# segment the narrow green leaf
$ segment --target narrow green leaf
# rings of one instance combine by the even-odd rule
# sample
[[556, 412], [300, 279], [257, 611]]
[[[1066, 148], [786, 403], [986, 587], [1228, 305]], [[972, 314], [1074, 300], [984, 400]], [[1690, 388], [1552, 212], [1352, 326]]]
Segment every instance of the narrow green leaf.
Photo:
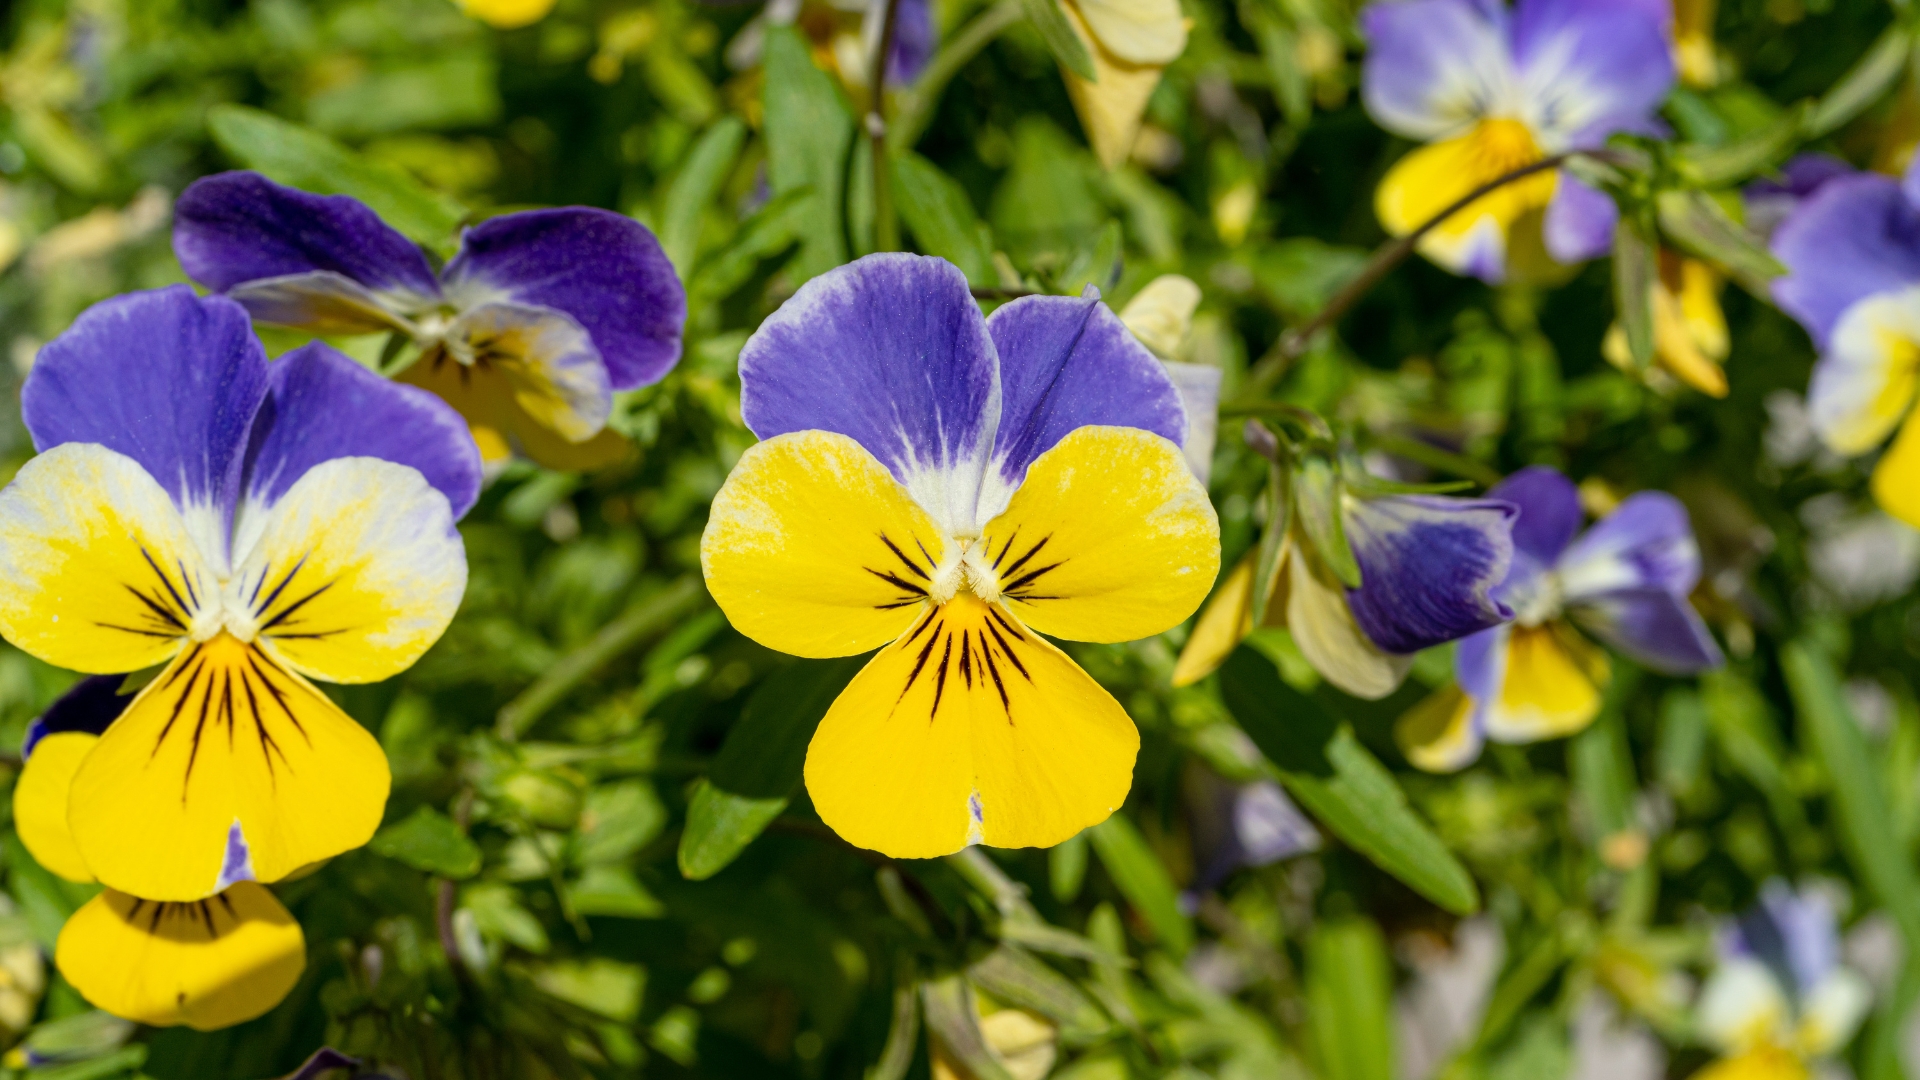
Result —
[[725, 298], [746, 283], [763, 261], [788, 250], [803, 237], [806, 217], [813, 212], [814, 197], [812, 188], [801, 188], [775, 196], [742, 224], [731, 243], [702, 262], [687, 287], [691, 302], [697, 303]]
[[749, 700], [715, 760], [712, 770], [696, 789], [678, 851], [678, 864], [684, 878], [703, 881], [726, 866], [781, 813], [801, 781], [807, 744], [827, 709], [859, 668], [860, 657], [831, 660], [802, 660], [767, 677]]
[[1631, 222], [1623, 218], [1616, 229], [1613, 259], [1614, 292], [1617, 315], [1624, 330], [1630, 354], [1636, 366], [1643, 369], [1652, 363], [1654, 355], [1652, 289], [1656, 279], [1655, 249]]
[[1251, 622], [1256, 627], [1266, 625], [1268, 604], [1274, 594], [1282, 568], [1282, 558], [1293, 513], [1291, 470], [1274, 461], [1268, 464], [1267, 496], [1268, 500], [1268, 521], [1262, 533], [1255, 560], [1251, 609]]
[[1025, 10], [1034, 27], [1056, 59], [1062, 66], [1089, 81], [1096, 81], [1097, 77], [1089, 51], [1060, 8], [1058, 0], [1024, 0]]
[[1068, 904], [1077, 898], [1084, 880], [1088, 859], [1088, 841], [1084, 832], [1071, 837], [1049, 850], [1049, 886], [1054, 898]]
[[900, 215], [923, 253], [943, 257], [957, 265], [973, 284], [993, 285], [996, 276], [991, 262], [992, 248], [988, 233], [963, 187], [922, 156], [907, 150], [893, 159], [894, 194]]
[[1575, 792], [1581, 801], [1596, 842], [1630, 827], [1637, 784], [1620, 712], [1625, 700], [1638, 684], [1637, 669], [1617, 670], [1607, 689], [1607, 699], [1595, 721], [1568, 743], [1568, 766]]
[[683, 279], [691, 275], [705, 215], [738, 157], [748, 132], [744, 120], [728, 115], [707, 129], [688, 152], [678, 172], [667, 188], [660, 215], [662, 248]]
[[1177, 891], [1165, 868], [1130, 821], [1120, 812], [1087, 831], [1094, 849], [1115, 884], [1153, 930], [1162, 945], [1177, 957], [1183, 957], [1193, 944], [1194, 932], [1190, 922], [1179, 906]]
[[1887, 93], [1905, 69], [1913, 44], [1912, 32], [1896, 20], [1863, 56], [1816, 104], [1806, 120], [1804, 135], [1806, 139], [1816, 139], [1832, 132], [1859, 115]]
[[1719, 146], [1682, 145], [1675, 152], [1676, 162], [1692, 181], [1705, 188], [1718, 188], [1740, 183], [1781, 160], [1799, 145], [1813, 107], [1811, 103], [1804, 102], [1787, 109], [1774, 121], [1738, 140]]
[[143, 1043], [124, 1047], [103, 1057], [44, 1070], [35, 1070], [32, 1074], [35, 1080], [108, 1080], [126, 1075], [130, 1070], [136, 1070], [146, 1062], [150, 1049]]
[[1318, 922], [1307, 948], [1306, 969], [1308, 1021], [1321, 1076], [1328, 1080], [1393, 1080], [1393, 1033], [1391, 1023], [1391, 981], [1384, 942], [1374, 923], [1361, 919]]
[[950, 1057], [960, 1064], [971, 1080], [1013, 1080], [1011, 1075], [990, 1048], [979, 1026], [979, 1018], [973, 987], [961, 974], [950, 974], [938, 979], [923, 983], [921, 989], [925, 1020], [930, 1035]]
[[1723, 267], [1746, 287], [1764, 294], [1767, 282], [1785, 273], [1785, 267], [1770, 252], [1763, 241], [1734, 220], [1711, 196], [1701, 191], [1667, 191], [1657, 197], [1656, 206], [1661, 229], [1666, 238], [1690, 253]]
[[1896, 821], [1864, 734], [1850, 713], [1833, 662], [1817, 647], [1798, 640], [1782, 650], [1781, 662], [1805, 737], [1833, 780], [1832, 796], [1839, 821], [1843, 848], [1866, 884], [1898, 923], [1910, 952], [1920, 945], [1920, 882], [1896, 834]]
[[967, 968], [969, 980], [1000, 1002], [1019, 1007], [1046, 1017], [1058, 1027], [1061, 1040], [1068, 1046], [1089, 1045], [1110, 1033], [1112, 1025], [1095, 1003], [1063, 975], [1025, 950], [1003, 943]]
[[912, 1064], [918, 1043], [920, 1013], [918, 984], [915, 980], [911, 960], [901, 960], [895, 986], [892, 1018], [887, 1038], [878, 1060], [866, 1071], [864, 1080], [903, 1080]]
[[1342, 512], [1343, 484], [1339, 471], [1333, 461], [1321, 454], [1309, 453], [1298, 461], [1291, 481], [1295, 497], [1294, 508], [1303, 530], [1323, 564], [1348, 588], [1358, 588], [1361, 584], [1361, 573], [1344, 533], [1344, 517]]
[[364, 203], [389, 224], [412, 240], [440, 251], [449, 251], [456, 240], [455, 230], [468, 212], [459, 202], [426, 188], [397, 166], [372, 163], [326, 136], [249, 107], [225, 104], [209, 109], [208, 124], [213, 138], [234, 160], [278, 182], [315, 193], [348, 195]]
[[1251, 648], [1242, 646], [1229, 657], [1220, 674], [1227, 709], [1277, 769], [1281, 781], [1306, 810], [1351, 847], [1440, 906], [1460, 914], [1472, 913], [1480, 904], [1472, 877], [1411, 807], [1389, 771], [1318, 703], [1282, 682], [1272, 664]]
[[842, 208], [848, 151], [855, 127], [854, 117], [831, 77], [814, 65], [808, 46], [795, 27], [769, 27], [765, 44], [764, 127], [769, 181], [776, 196], [805, 188], [812, 190], [808, 211], [799, 219], [803, 248], [792, 267], [795, 285], [847, 261]]
[[568, 887], [568, 897], [577, 914], [640, 919], [660, 918], [666, 914], [666, 906], [642, 885], [631, 869], [624, 865], [597, 864], [587, 867], [579, 879]]
[[417, 870], [454, 880], [463, 880], [477, 874], [483, 861], [480, 850], [452, 819], [432, 807], [422, 806], [407, 818], [382, 830], [371, 842], [370, 847], [375, 853], [402, 863]]

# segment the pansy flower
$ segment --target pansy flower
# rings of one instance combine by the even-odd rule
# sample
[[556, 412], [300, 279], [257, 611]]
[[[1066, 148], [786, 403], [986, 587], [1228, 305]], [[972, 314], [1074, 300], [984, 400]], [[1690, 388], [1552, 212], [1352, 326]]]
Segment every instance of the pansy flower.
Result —
[[1814, 430], [1829, 449], [1848, 457], [1869, 454], [1899, 430], [1874, 467], [1871, 485], [1876, 500], [1893, 516], [1920, 528], [1920, 423], [1909, 419], [1920, 374], [1920, 160], [1900, 179], [1867, 172], [1830, 179], [1805, 198], [1775, 232], [1771, 248], [1789, 272], [1772, 285], [1775, 301], [1806, 328], [1820, 354], [1808, 392], [1808, 407]]
[[1843, 159], [1822, 153], [1803, 153], [1796, 156], [1780, 167], [1777, 176], [1763, 177], [1752, 182], [1742, 192], [1743, 222], [1753, 235], [1769, 240], [1778, 227], [1803, 202], [1828, 182], [1858, 172]]
[[324, 334], [400, 333], [421, 351], [399, 378], [435, 392], [467, 417], [480, 441], [492, 447], [509, 438], [532, 459], [557, 468], [588, 468], [618, 459], [625, 441], [606, 427], [613, 395], [663, 378], [680, 354], [685, 292], [656, 240], [645, 227], [622, 215], [582, 206], [501, 214], [464, 231], [457, 254], [437, 273], [424, 252], [352, 197], [312, 195], [243, 171], [202, 178], [188, 187], [175, 206], [174, 251], [189, 277], [240, 302], [259, 321]]
[[1794, 890], [1776, 878], [1763, 887], [1758, 904], [1723, 934], [1717, 946], [1721, 957], [1697, 1002], [1697, 1027], [1721, 1058], [1693, 1075], [1695, 1080], [1800, 1080], [1813, 1074], [1813, 1064], [1846, 1046], [1872, 1003], [1871, 989], [1864, 977], [1841, 963], [1837, 922], [1829, 897], [1813, 889]]
[[[836, 3], [829, 0], [770, 0], [759, 15], [747, 23], [728, 46], [725, 59], [734, 70], [745, 70], [760, 64], [768, 25], [794, 25], [806, 37], [817, 65], [836, 74], [855, 97], [864, 95], [871, 80], [872, 55], [882, 31], [888, 0], [875, 0], [867, 5]], [[930, 63], [938, 43], [938, 28], [929, 0], [894, 0], [894, 28], [885, 77], [887, 85], [895, 87], [911, 84]], [[711, 7], [734, 6], [729, 0], [702, 0]]]
[[408, 668], [445, 630], [464, 592], [467, 564], [454, 520], [471, 505], [479, 484], [479, 458], [457, 414], [427, 393], [384, 381], [323, 343], [297, 349], [270, 365], [240, 305], [179, 286], [101, 302], [43, 348], [22, 390], [23, 417], [38, 450], [0, 497], [0, 635], [45, 662], [91, 674], [160, 669], [75, 766], [66, 819], [75, 853], [90, 875], [116, 890], [149, 900], [200, 901], [242, 881], [273, 881], [367, 841], [382, 817], [390, 776], [378, 741], [307, 680], [370, 683]]
[[[1654, 114], [1675, 80], [1664, 3], [1641, 0], [1521, 0], [1510, 12], [1496, 0], [1403, 0], [1369, 4], [1360, 16], [1370, 48], [1363, 68], [1362, 95], [1369, 113], [1388, 131], [1425, 144], [1396, 162], [1376, 191], [1376, 214], [1389, 233], [1403, 237], [1478, 187], [1523, 167], [1568, 150], [1598, 148], [1615, 132], [1652, 130]], [[1560, 170], [1547, 170], [1505, 185], [1470, 205], [1421, 238], [1420, 253], [1451, 271], [1497, 282], [1504, 277], [1516, 225], [1532, 223], [1552, 258], [1569, 264], [1609, 251], [1618, 211], [1610, 198]]]
[[1496, 595], [1514, 610], [1513, 622], [1462, 639], [1455, 649], [1455, 683], [1408, 715], [1399, 732], [1410, 761], [1422, 769], [1449, 772], [1477, 759], [1483, 740], [1522, 743], [1569, 735], [1586, 727], [1598, 713], [1609, 671], [1606, 655], [1574, 628], [1584, 630], [1640, 664], [1670, 674], [1693, 674], [1722, 664], [1722, 653], [1687, 598], [1700, 575], [1700, 555], [1683, 505], [1664, 492], [1635, 493], [1583, 535], [1579, 493], [1566, 477], [1547, 467], [1531, 467], [1515, 473], [1488, 493], [1520, 508], [1513, 531], [1514, 559]]
[[530, 25], [544, 18], [555, 6], [557, 0], [455, 0], [462, 13], [500, 29], [514, 29]]
[[941, 259], [882, 253], [811, 280], [748, 339], [740, 358], [743, 418], [762, 441], [745, 452], [715, 500], [700, 550], [708, 589], [737, 629], [765, 646], [797, 655], [828, 658], [879, 650], [830, 708], [808, 747], [805, 782], [819, 816], [849, 842], [897, 857], [943, 856], [974, 842], [1002, 847], [1051, 846], [1104, 819], [1126, 799], [1139, 736], [1115, 699], [1042, 635], [1101, 643], [1156, 635], [1191, 615], [1218, 572], [1218, 519], [1180, 453], [1184, 422], [1180, 399], [1158, 362], [1096, 297], [1024, 297], [983, 318], [959, 269]]
[[1603, 340], [1602, 355], [1618, 369], [1640, 375], [1657, 390], [1670, 390], [1676, 381], [1710, 396], [1725, 397], [1729, 386], [1722, 366], [1730, 350], [1729, 332], [1719, 298], [1723, 278], [1707, 263], [1662, 247], [1657, 256], [1657, 275], [1651, 290], [1654, 347], [1653, 366], [1640, 373], [1633, 361], [1623, 326], [1615, 321]]
[[[1493, 593], [1512, 561], [1514, 506], [1495, 499], [1471, 499], [1434, 495], [1361, 495], [1350, 492], [1341, 498], [1342, 531], [1359, 575], [1359, 584], [1350, 588], [1326, 562], [1296, 514], [1282, 545], [1265, 610], [1265, 626], [1284, 626], [1308, 662], [1333, 685], [1359, 698], [1382, 699], [1400, 685], [1418, 651], [1478, 632], [1513, 617]], [[1254, 627], [1255, 556], [1251, 553], [1230, 573], [1194, 627], [1171, 678], [1175, 686], [1192, 684], [1217, 669]]]
[[[186, 903], [146, 901], [108, 888], [73, 913], [62, 929], [54, 955], [63, 977], [93, 1005], [126, 1019], [157, 1026], [187, 1025], [204, 1031], [230, 1026], [264, 1014], [287, 996], [305, 968], [305, 941], [300, 927], [272, 893], [254, 882], [237, 882], [209, 899]], [[31, 725], [22, 750], [23, 766], [13, 794], [15, 827], [22, 843], [42, 866], [66, 880], [85, 883], [95, 881], [67, 826], [70, 788], [79, 765], [135, 697], [123, 691], [124, 675], [83, 678]]]

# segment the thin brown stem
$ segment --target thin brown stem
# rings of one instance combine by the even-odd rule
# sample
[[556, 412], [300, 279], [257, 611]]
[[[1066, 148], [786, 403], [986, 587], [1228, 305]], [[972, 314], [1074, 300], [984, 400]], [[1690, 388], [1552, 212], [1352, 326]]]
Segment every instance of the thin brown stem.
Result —
[[1502, 187], [1540, 172], [1558, 168], [1574, 155], [1589, 152], [1573, 151], [1548, 157], [1512, 171], [1482, 185], [1445, 208], [1406, 235], [1381, 245], [1352, 279], [1335, 294], [1319, 312], [1300, 326], [1285, 331], [1272, 354], [1264, 363], [1287, 364], [1304, 353], [1317, 333], [1339, 319], [1389, 272], [1408, 256], [1425, 236], [1455, 214]]

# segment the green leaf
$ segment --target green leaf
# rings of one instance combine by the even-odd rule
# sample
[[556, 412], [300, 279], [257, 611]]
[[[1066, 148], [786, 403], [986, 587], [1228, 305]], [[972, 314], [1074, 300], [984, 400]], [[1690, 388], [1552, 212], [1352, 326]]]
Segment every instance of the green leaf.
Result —
[[1333, 462], [1322, 454], [1310, 453], [1299, 459], [1291, 481], [1295, 496], [1294, 508], [1299, 522], [1321, 561], [1348, 588], [1358, 588], [1362, 583], [1360, 569], [1345, 535], [1342, 506], [1344, 487], [1340, 471]]
[[640, 919], [660, 918], [666, 914], [666, 906], [642, 885], [631, 869], [623, 865], [598, 864], [587, 867], [578, 880], [568, 887], [568, 897], [577, 914]]
[[542, 923], [522, 905], [518, 891], [510, 885], [497, 882], [478, 882], [465, 887], [460, 895], [460, 906], [471, 913], [476, 927], [486, 936], [509, 943], [536, 954], [546, 953], [551, 944]]
[[453, 880], [463, 880], [479, 873], [483, 858], [478, 847], [451, 818], [429, 806], [422, 806], [407, 818], [382, 830], [371, 842], [370, 847], [377, 854], [393, 859], [417, 870]]
[[1568, 745], [1568, 767], [1574, 787], [1593, 829], [1593, 839], [1598, 841], [1631, 827], [1637, 784], [1620, 712], [1627, 698], [1639, 683], [1638, 672], [1631, 668], [1616, 671], [1607, 689], [1607, 698], [1599, 716], [1587, 729], [1573, 738]]
[[580, 864], [625, 862], [657, 836], [667, 824], [668, 813], [650, 782], [635, 779], [596, 787], [588, 793], [581, 816], [576, 858]]
[[1699, 191], [1667, 191], [1657, 197], [1656, 206], [1661, 229], [1667, 238], [1686, 251], [1723, 267], [1751, 291], [1765, 295], [1766, 283], [1786, 272], [1786, 268], [1770, 252], [1763, 241], [1737, 222], [1707, 193]]
[[988, 233], [964, 188], [925, 158], [908, 150], [892, 159], [894, 193], [899, 213], [923, 253], [943, 257], [956, 264], [974, 285], [991, 285], [996, 279], [991, 259], [992, 247]]
[[1088, 49], [1059, 6], [1059, 0], [1023, 0], [1027, 16], [1057, 61], [1064, 67], [1090, 82], [1098, 80]]
[[542, 965], [532, 971], [532, 982], [542, 991], [551, 996], [619, 1023], [630, 1023], [638, 1016], [646, 982], [645, 970], [637, 965], [600, 957], [581, 960], [564, 960]]
[[1267, 607], [1275, 592], [1283, 566], [1282, 556], [1293, 513], [1292, 484], [1292, 471], [1276, 462], [1269, 462], [1267, 470], [1268, 521], [1262, 533], [1255, 558], [1251, 607], [1251, 622], [1254, 627], [1265, 626], [1268, 620]]
[[1913, 48], [1913, 33], [1896, 20], [1850, 70], [1820, 98], [1805, 121], [1804, 136], [1808, 139], [1816, 139], [1836, 130], [1863, 112], [1886, 94], [1904, 71]]
[[1675, 151], [1676, 163], [1693, 182], [1705, 188], [1718, 188], [1739, 183], [1780, 161], [1800, 144], [1813, 105], [1804, 102], [1786, 110], [1770, 124], [1733, 142], [1715, 146], [1683, 145]]
[[1163, 946], [1176, 957], [1183, 957], [1192, 946], [1195, 937], [1192, 925], [1180, 908], [1177, 889], [1163, 865], [1131, 822], [1121, 813], [1117, 812], [1087, 832], [1090, 840], [1108, 874], [1122, 893], [1151, 928]]
[[784, 808], [801, 781], [807, 744], [826, 711], [858, 670], [861, 657], [828, 660], [801, 660], [769, 676], [752, 695], [722, 747], [710, 773], [695, 792], [677, 855], [682, 875], [691, 880], [705, 880], [730, 863]]
[[724, 298], [746, 283], [763, 261], [787, 250], [804, 236], [804, 223], [814, 204], [812, 188], [802, 188], [776, 196], [744, 222], [729, 245], [703, 261], [687, 287], [692, 302], [704, 302]]
[[993, 1052], [979, 1026], [979, 1015], [973, 988], [967, 979], [959, 974], [949, 974], [941, 978], [922, 983], [921, 990], [926, 1025], [930, 1035], [952, 1059], [961, 1065], [970, 1080], [1013, 1080], [1011, 1075]]
[[381, 70], [314, 94], [308, 101], [307, 119], [320, 130], [346, 139], [410, 130], [474, 127], [493, 123], [501, 113], [497, 66], [488, 50], [475, 48], [419, 58], [400, 66]]
[[1652, 245], [1629, 220], [1623, 218], [1616, 227], [1613, 262], [1614, 293], [1617, 315], [1624, 331], [1630, 354], [1636, 367], [1646, 369], [1654, 359], [1654, 334], [1652, 304], [1652, 291], [1656, 278], [1655, 252]]
[[808, 187], [812, 192], [809, 209], [799, 220], [803, 247], [791, 268], [796, 285], [847, 261], [842, 207], [847, 156], [856, 123], [833, 80], [813, 63], [808, 45], [793, 26], [769, 27], [765, 44], [764, 127], [769, 181], [776, 196]]
[[1112, 1024], [1096, 1005], [1066, 977], [1025, 950], [1003, 943], [967, 968], [969, 979], [999, 1002], [1021, 1008], [1048, 1018], [1058, 1027], [1060, 1040], [1070, 1046], [1088, 1045], [1105, 1037], [1111, 1031]]
[[1282, 682], [1271, 662], [1245, 645], [1231, 654], [1221, 671], [1221, 686], [1227, 709], [1276, 768], [1281, 781], [1305, 809], [1342, 840], [1383, 869], [1447, 910], [1466, 915], [1480, 906], [1473, 878], [1411, 807], [1389, 771], [1318, 703]]
[[660, 237], [663, 249], [683, 279], [692, 272], [705, 215], [738, 157], [748, 132], [744, 121], [734, 116], [728, 116], [715, 123], [703, 133], [688, 153], [666, 191], [659, 220], [661, 225]]
[[1056, 899], [1068, 904], [1078, 897], [1084, 880], [1088, 857], [1088, 839], [1083, 831], [1048, 850], [1050, 890]]
[[122, 1048], [103, 1057], [44, 1070], [36, 1070], [31, 1073], [35, 1080], [108, 1080], [126, 1075], [130, 1070], [136, 1070], [146, 1062], [150, 1048], [142, 1043]]
[[364, 203], [392, 227], [417, 242], [440, 251], [449, 251], [456, 240], [455, 231], [468, 212], [458, 201], [427, 189], [398, 166], [372, 163], [325, 136], [249, 107], [226, 104], [209, 109], [208, 124], [213, 138], [234, 160], [280, 183], [316, 193], [348, 195]]
[[1910, 952], [1920, 945], [1920, 882], [1896, 834], [1896, 820], [1863, 731], [1851, 715], [1832, 661], [1816, 646], [1797, 640], [1782, 650], [1781, 661], [1805, 738], [1832, 778], [1832, 798], [1839, 822], [1841, 844], [1866, 884], [1899, 925]]
[[1361, 918], [1319, 922], [1309, 940], [1306, 958], [1307, 1016], [1321, 1076], [1328, 1080], [1392, 1080], [1391, 984], [1384, 941], [1374, 924]]

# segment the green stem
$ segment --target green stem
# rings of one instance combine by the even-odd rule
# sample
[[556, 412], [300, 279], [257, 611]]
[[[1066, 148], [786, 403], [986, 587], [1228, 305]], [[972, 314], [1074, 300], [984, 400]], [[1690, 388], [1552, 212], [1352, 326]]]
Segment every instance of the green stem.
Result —
[[870, 108], [865, 121], [871, 152], [875, 250], [879, 252], [898, 251], [900, 247], [899, 228], [891, 194], [890, 159], [888, 151], [885, 81], [896, 27], [899, 0], [887, 0], [868, 85]]
[[930, 123], [945, 85], [976, 55], [1002, 32], [1025, 16], [1021, 0], [1000, 0], [995, 5], [973, 19], [934, 57], [909, 93], [903, 95], [894, 120], [887, 133], [887, 143], [896, 154], [912, 148]]
[[539, 718], [600, 667], [652, 635], [664, 632], [704, 603], [706, 595], [701, 582], [695, 577], [685, 577], [658, 591], [602, 628], [592, 639], [558, 659], [541, 677], [502, 708], [497, 715], [497, 735], [507, 741], [515, 741]]

